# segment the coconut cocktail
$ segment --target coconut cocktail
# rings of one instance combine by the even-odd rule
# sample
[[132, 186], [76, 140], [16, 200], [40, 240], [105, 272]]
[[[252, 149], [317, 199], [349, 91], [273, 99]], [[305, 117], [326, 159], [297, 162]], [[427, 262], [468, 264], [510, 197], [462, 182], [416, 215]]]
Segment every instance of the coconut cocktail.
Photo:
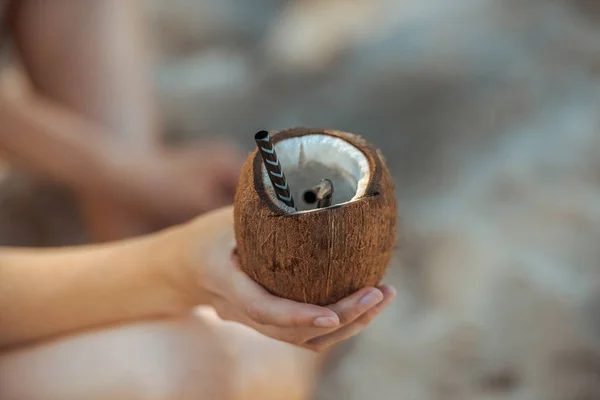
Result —
[[[292, 300], [320, 305], [332, 304], [364, 287], [377, 285], [381, 280], [390, 261], [396, 238], [397, 213], [393, 182], [385, 162], [379, 151], [359, 136], [339, 131], [298, 128], [278, 132], [270, 137], [263, 130], [256, 135], [258, 147], [247, 159], [238, 184], [234, 206], [235, 232], [241, 269], [271, 293]], [[323, 192], [323, 198], [317, 199], [319, 192]]]

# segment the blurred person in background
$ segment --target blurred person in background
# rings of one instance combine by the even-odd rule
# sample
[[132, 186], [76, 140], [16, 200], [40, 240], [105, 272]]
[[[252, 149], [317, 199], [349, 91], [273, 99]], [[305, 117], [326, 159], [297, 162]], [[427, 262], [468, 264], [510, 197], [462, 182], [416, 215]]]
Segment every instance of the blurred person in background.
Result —
[[[75, 194], [92, 240], [109, 241], [145, 233], [187, 220], [194, 216], [232, 202], [242, 159], [236, 147], [227, 143], [207, 143], [181, 148], [170, 148], [162, 142], [161, 126], [151, 88], [150, 64], [147, 53], [141, 11], [135, 1], [0, 0], [3, 56], [0, 80], [0, 151], [10, 163], [66, 186]], [[22, 65], [23, 75], [7, 63], [6, 52], [10, 44]]]

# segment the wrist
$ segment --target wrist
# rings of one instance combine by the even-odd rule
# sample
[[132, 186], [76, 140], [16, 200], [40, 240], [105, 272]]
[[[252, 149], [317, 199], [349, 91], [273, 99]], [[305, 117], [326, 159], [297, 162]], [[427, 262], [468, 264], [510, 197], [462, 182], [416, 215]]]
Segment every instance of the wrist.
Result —
[[165, 281], [170, 282], [175, 291], [185, 298], [185, 303], [192, 307], [204, 304], [210, 304], [212, 293], [219, 293], [218, 287], [224, 279], [221, 275], [228, 270], [222, 268], [232, 262], [232, 254], [235, 244], [233, 232], [233, 207], [226, 207], [204, 214], [185, 224], [165, 230], [156, 236], [156, 248], [160, 255], [154, 255], [155, 259], [161, 259], [160, 265]]
[[208, 304], [208, 294], [202, 284], [203, 280], [200, 271], [203, 267], [193, 262], [190, 257], [191, 249], [198, 246], [201, 252], [203, 246], [202, 239], [194, 235], [192, 224], [185, 224], [164, 230], [151, 236], [152, 243], [148, 255], [149, 259], [161, 282], [168, 287], [176, 304], [183, 309], [188, 309], [199, 305]]

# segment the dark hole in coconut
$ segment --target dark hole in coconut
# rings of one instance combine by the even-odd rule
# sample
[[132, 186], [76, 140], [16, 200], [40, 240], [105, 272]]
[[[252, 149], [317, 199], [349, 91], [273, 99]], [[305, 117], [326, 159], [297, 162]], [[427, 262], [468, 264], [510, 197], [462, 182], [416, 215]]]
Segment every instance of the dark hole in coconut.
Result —
[[317, 197], [315, 192], [312, 190], [307, 190], [304, 194], [303, 198], [305, 203], [309, 204], [313, 204], [317, 201]]

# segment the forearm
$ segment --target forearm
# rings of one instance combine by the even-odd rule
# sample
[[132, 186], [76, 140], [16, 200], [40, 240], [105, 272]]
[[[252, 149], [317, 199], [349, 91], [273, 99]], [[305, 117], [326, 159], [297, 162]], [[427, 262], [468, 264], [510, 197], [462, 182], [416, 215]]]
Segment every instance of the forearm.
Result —
[[[113, 149], [98, 127], [67, 110], [33, 94], [14, 97], [0, 88], [0, 120], [3, 124], [0, 128], [0, 149], [14, 163], [48, 178], [54, 179], [71, 186], [95, 188], [109, 187], [109, 179], [114, 173], [111, 164], [114, 160], [111, 155], [116, 155], [117, 149]], [[83, 136], [81, 132], [88, 132]]]
[[174, 314], [192, 306], [200, 300], [179, 287], [181, 276], [178, 262], [181, 258], [179, 246], [186, 241], [181, 236], [184, 232], [180, 227], [153, 235], [107, 245], [85, 246], [74, 248], [37, 250], [0, 247], [0, 348], [15, 345], [56, 335], [74, 330], [148, 317]]

